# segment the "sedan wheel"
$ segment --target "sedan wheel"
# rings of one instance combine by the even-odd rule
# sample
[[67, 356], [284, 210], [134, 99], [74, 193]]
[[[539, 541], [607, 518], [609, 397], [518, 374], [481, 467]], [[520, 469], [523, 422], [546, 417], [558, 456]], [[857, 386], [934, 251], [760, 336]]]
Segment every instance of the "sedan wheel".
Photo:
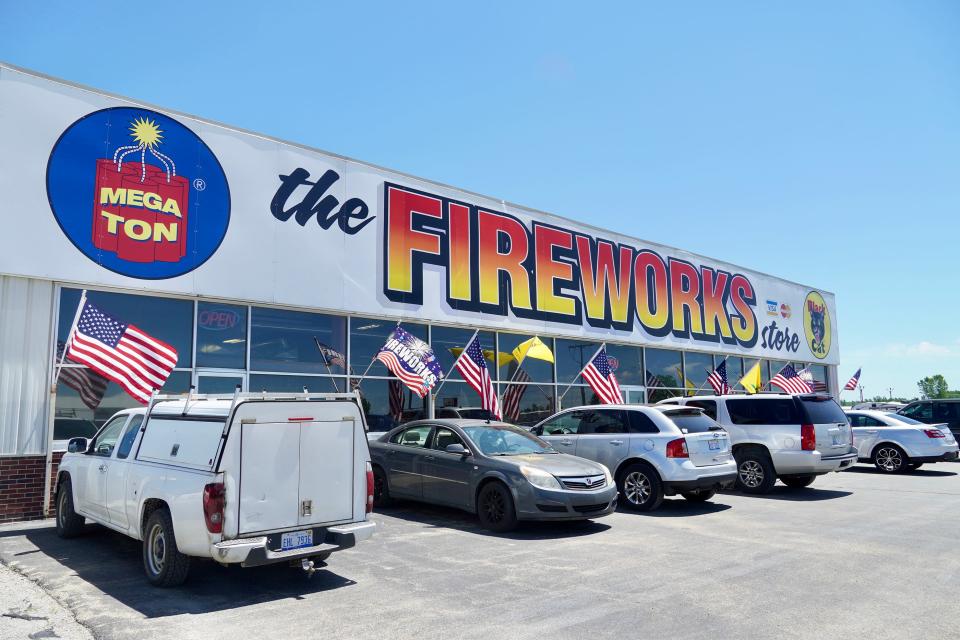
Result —
[[874, 459], [875, 466], [881, 471], [885, 473], [897, 473], [903, 470], [907, 466], [907, 462], [905, 454], [900, 448], [893, 445], [888, 445], [880, 448], [875, 452]]
[[514, 529], [517, 524], [516, 512], [512, 497], [507, 487], [498, 481], [487, 483], [481, 490], [477, 499], [477, 511], [482, 527], [497, 532], [505, 532]]

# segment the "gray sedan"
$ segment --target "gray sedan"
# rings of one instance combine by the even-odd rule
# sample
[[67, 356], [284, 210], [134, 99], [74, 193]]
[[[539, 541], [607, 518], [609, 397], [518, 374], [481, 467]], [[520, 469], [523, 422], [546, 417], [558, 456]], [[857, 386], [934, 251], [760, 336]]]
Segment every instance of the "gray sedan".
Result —
[[580, 520], [608, 515], [616, 508], [617, 490], [609, 471], [603, 465], [556, 451], [547, 443], [519, 427], [505, 423], [463, 419], [438, 419], [407, 423], [369, 442], [375, 482], [374, 505], [386, 506], [392, 498], [402, 498], [455, 507], [477, 514], [483, 527], [498, 532], [512, 530], [519, 520]]

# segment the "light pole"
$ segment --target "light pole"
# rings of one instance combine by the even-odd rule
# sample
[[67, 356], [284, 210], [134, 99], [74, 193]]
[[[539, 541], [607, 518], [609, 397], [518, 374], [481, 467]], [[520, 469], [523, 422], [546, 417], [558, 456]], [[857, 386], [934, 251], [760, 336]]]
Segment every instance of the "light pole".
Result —
[[860, 395], [860, 400], [862, 404], [864, 397], [864, 387], [861, 383], [861, 385], [859, 385]]

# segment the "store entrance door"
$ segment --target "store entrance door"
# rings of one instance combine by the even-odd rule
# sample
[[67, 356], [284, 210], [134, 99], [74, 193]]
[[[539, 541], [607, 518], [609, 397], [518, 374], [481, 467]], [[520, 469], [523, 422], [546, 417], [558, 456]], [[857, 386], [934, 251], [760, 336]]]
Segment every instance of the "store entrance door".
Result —
[[246, 391], [246, 378], [244, 374], [233, 372], [222, 372], [198, 371], [195, 375], [195, 380], [196, 392], [202, 394], [232, 394], [236, 389], [237, 385], [240, 385], [240, 391]]
[[629, 386], [621, 385], [621, 392], [626, 404], [644, 404], [646, 401], [646, 394], [645, 387], [641, 386]]

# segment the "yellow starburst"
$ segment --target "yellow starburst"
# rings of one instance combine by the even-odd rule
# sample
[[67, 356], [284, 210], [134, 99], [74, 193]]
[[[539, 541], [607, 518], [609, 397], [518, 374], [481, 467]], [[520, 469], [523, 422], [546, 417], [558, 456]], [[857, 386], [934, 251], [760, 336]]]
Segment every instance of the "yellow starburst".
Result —
[[140, 145], [148, 147], [152, 147], [158, 144], [162, 138], [162, 132], [154, 121], [144, 118], [139, 118], [131, 123], [130, 131], [135, 142]]

